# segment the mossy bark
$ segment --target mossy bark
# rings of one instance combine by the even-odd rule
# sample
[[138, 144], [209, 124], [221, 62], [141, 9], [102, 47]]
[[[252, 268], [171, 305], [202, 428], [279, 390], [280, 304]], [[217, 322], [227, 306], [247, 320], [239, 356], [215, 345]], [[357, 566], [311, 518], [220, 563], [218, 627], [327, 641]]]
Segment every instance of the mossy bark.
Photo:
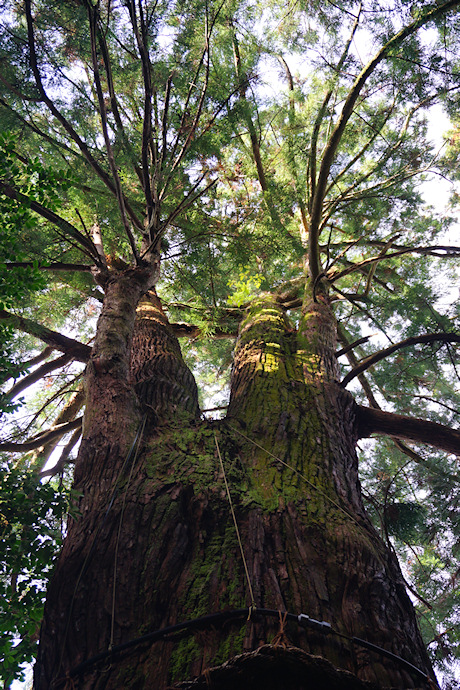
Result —
[[[364, 511], [357, 474], [355, 412], [353, 398], [336, 384], [335, 325], [327, 300], [307, 301], [297, 330], [292, 327], [281, 307], [268, 295], [254, 301], [241, 326], [236, 347], [227, 419], [217, 422], [203, 422], [197, 417], [196, 387], [182, 359], [180, 349], [157, 300], [140, 303], [127, 386], [138, 400], [133, 419], [147, 419], [139, 454], [133, 459], [133, 471], [124, 466], [124, 455], [108, 444], [79, 460], [76, 489], [83, 492], [49, 594], [35, 689], [64, 686], [66, 681], [81, 689], [166, 688], [197, 676], [220, 678], [206, 672], [231, 658], [271, 643], [282, 666], [283, 645], [302, 649], [306, 676], [312, 654], [351, 674], [340, 687], [362, 688], [367, 680], [381, 687], [412, 688], [425, 686], [399, 663], [353, 646], [347, 638], [283, 625], [282, 612], [289, 611], [329, 622], [339, 634], [363, 638], [405, 658], [429, 675], [431, 670], [395, 557], [378, 538]], [[257, 615], [218, 627], [131, 648], [131, 652], [73, 669], [101, 652], [155, 630], [221, 610], [253, 606], [280, 610], [279, 620]], [[270, 686], [270, 673], [243, 676], [237, 687], [279, 688], [279, 668]], [[246, 573], [224, 483], [223, 466], [233, 505], [247, 567]], [[301, 681], [288, 687], [327, 687]], [[286, 665], [294, 657], [286, 651]], [[95, 415], [96, 402], [88, 414]]]

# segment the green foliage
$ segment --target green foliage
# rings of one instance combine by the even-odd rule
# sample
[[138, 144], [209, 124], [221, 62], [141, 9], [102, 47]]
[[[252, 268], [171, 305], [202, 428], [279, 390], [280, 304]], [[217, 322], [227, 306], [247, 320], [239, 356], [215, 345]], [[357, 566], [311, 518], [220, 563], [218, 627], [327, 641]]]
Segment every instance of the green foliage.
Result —
[[249, 269], [241, 272], [238, 280], [233, 280], [229, 281], [229, 286], [231, 292], [228, 298], [228, 303], [232, 306], [240, 307], [249, 303], [252, 298], [257, 294], [263, 282], [263, 278], [258, 275], [252, 275]]
[[61, 535], [68, 504], [68, 493], [62, 484], [57, 485], [53, 482], [41, 482], [25, 464], [15, 464], [4, 459], [0, 468], [0, 599], [1, 634], [0, 639], [1, 680], [8, 684], [22, 675], [21, 666], [26, 662], [30, 662], [34, 657], [38, 631], [40, 625], [47, 582], [61, 541]]
[[389, 533], [398, 539], [405, 542], [410, 543], [415, 541], [419, 542], [423, 541], [423, 537], [420, 537], [425, 528], [426, 508], [418, 503], [400, 501], [385, 506], [385, 524]]

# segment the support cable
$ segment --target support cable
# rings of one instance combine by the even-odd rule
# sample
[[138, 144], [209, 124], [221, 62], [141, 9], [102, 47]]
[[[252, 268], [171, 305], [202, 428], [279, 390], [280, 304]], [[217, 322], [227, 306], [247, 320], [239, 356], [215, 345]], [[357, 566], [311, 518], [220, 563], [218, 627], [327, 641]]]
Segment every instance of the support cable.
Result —
[[[430, 676], [409, 661], [375, 644], [363, 639], [334, 630], [329, 622], [315, 620], [302, 612], [298, 615], [273, 609], [256, 608], [252, 586], [224, 466], [216, 432], [214, 432], [215, 443], [225, 485], [246, 576], [251, 602], [250, 607], [217, 612], [162, 628], [117, 645], [113, 645], [113, 626], [114, 602], [112, 606], [112, 628], [110, 645], [108, 649], [82, 662], [70, 670], [66, 675], [54, 681], [53, 688], [73, 682], [73, 678], [80, 675], [97, 664], [108, 659], [112, 662], [113, 658], [139, 645], [150, 645], [160, 640], [175, 642], [174, 635], [186, 634], [240, 619], [246, 623], [256, 617], [279, 619], [282, 612], [284, 622], [289, 621], [304, 629], [309, 629], [324, 635], [334, 635], [398, 664], [427, 683], [430, 688], [434, 689], [438, 687]], [[146, 416], [144, 416], [133, 443], [124, 463], [100, 528], [95, 535], [91, 548], [86, 558], [77, 582], [73, 598], [103, 524], [113, 504], [118, 488], [118, 482], [130, 458], [135, 453], [128, 480], [128, 486], [146, 422]], [[241, 436], [255, 445], [299, 476], [357, 524], [360, 525], [355, 518], [303, 476], [300, 472], [236, 429], [231, 427]], [[118, 543], [125, 504], [124, 498], [117, 540], [117, 548], [115, 560], [115, 569], [118, 553]], [[113, 602], [115, 601], [115, 577]]]
[[346, 510], [308, 479], [294, 467], [275, 455], [258, 443], [241, 432], [232, 425], [230, 425], [230, 428], [246, 440], [266, 453], [272, 458], [274, 459], [290, 470], [298, 476], [310, 486], [325, 499], [343, 513], [356, 524], [359, 528], [363, 527], [353, 515]]
[[218, 455], [226, 489], [228, 499], [233, 520], [238, 541], [243, 563], [250, 596], [251, 602], [251, 609], [255, 611], [256, 607], [253, 591], [246, 559], [245, 556], [238, 526], [232, 500], [231, 497], [225, 471], [217, 437], [216, 431], [214, 431], [214, 435], [215, 443]]
[[[251, 606], [238, 609], [217, 612], [162, 628], [117, 645], [82, 662], [69, 671], [66, 677], [62, 677], [58, 682], [64, 682], [71, 678], [78, 676], [101, 661], [111, 658], [139, 645], [150, 645], [157, 641], [162, 640], [174, 642], [172, 635], [180, 633], [187, 633], [214, 627], [239, 619], [246, 623], [256, 617], [280, 619], [280, 611], [276, 609], [257, 608], [254, 612]], [[347, 640], [352, 643], [393, 661], [426, 682], [430, 688], [437, 688], [432, 679], [423, 671], [409, 661], [379, 646], [357, 637], [341, 633], [333, 629], [330, 623], [316, 620], [303, 613], [297, 615], [290, 612], [283, 612], [284, 619], [305, 629], [309, 629], [325, 635], [334, 635]]]

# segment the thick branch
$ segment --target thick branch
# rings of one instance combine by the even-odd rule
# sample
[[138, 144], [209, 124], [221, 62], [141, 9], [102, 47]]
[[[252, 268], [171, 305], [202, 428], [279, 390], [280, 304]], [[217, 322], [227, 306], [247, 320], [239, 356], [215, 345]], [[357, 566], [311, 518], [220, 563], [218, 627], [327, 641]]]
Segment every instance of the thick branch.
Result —
[[[338, 333], [340, 341], [345, 345], [342, 352], [346, 355], [350, 363], [354, 368], [357, 364], [357, 359], [350, 348], [357, 344], [355, 343], [348, 344], [345, 329], [338, 323]], [[414, 461], [425, 466], [426, 462], [423, 457], [400, 440], [393, 437], [393, 443], [399, 450]], [[358, 379], [368, 400], [370, 406], [374, 409], [381, 410], [380, 406], [377, 401], [371, 388], [364, 374], [359, 374]]]
[[60, 272], [58, 271], [87, 272], [91, 272], [92, 266], [88, 264], [77, 264], [61, 262], [43, 263], [29, 262], [8, 262], [2, 265], [7, 269], [22, 268], [36, 268], [40, 270], [46, 270]]
[[64, 236], [71, 238], [79, 245], [90, 258], [96, 258], [97, 254], [91, 241], [86, 236], [79, 232], [77, 228], [54, 212], [5, 183], [0, 181], [0, 191], [9, 198], [19, 202], [25, 206], [30, 208], [39, 215], [49, 221], [54, 225], [61, 230]]
[[64, 471], [66, 464], [70, 462], [69, 459], [70, 454], [75, 446], [79, 440], [82, 432], [81, 428], [78, 428], [73, 434], [68, 442], [64, 448], [56, 464], [51, 468], [47, 470], [41, 470], [38, 475], [42, 478], [46, 476], [54, 476]]
[[50, 346], [46, 346], [42, 352], [28, 360], [21, 362], [15, 370], [15, 373], [8, 376], [0, 379], [2, 382], [7, 380], [11, 378], [16, 378], [25, 371], [32, 367], [37, 365], [44, 361], [50, 356], [54, 349], [54, 348]]
[[[72, 394], [69, 400], [58, 416], [55, 420], [51, 429], [59, 427], [74, 420], [77, 416], [85, 402], [85, 392], [83, 386], [80, 385], [78, 389]], [[37, 460], [34, 463], [35, 467], [43, 468], [61, 440], [62, 437], [56, 437], [39, 448], [36, 456]], [[81, 429], [79, 426], [71, 438], [75, 438], [74, 442], [69, 448], [69, 453], [81, 433]]]
[[436, 342], [441, 342], [448, 343], [455, 342], [460, 343], [460, 334], [448, 333], [437, 333], [433, 334], [427, 334], [420, 336], [416, 336], [408, 338], [378, 352], [368, 357], [363, 360], [347, 374], [343, 380], [341, 385], [345, 387], [351, 380], [378, 362], [387, 357], [396, 351], [413, 345]]
[[4, 310], [0, 310], [0, 320], [4, 320], [15, 329], [25, 332], [30, 334], [54, 348], [70, 356], [74, 359], [86, 363], [89, 359], [92, 348], [78, 341], [51, 330], [46, 327], [31, 320], [11, 313]]
[[445, 426], [431, 421], [415, 418], [357, 405], [358, 438], [368, 438], [373, 434], [384, 435], [426, 444], [455, 455], [460, 456], [460, 431]]
[[57, 437], [61, 437], [70, 431], [79, 428], [82, 423], [82, 417], [81, 417], [65, 424], [60, 425], [48, 431], [41, 434], [37, 437], [23, 443], [8, 442], [0, 443], [0, 451], [15, 452], [28, 452], [44, 445]]
[[66, 354], [65, 354], [60, 357], [44, 364], [26, 376], [21, 379], [6, 392], [5, 395], [9, 400], [11, 400], [28, 387], [56, 369], [65, 365], [71, 361], [72, 357]]

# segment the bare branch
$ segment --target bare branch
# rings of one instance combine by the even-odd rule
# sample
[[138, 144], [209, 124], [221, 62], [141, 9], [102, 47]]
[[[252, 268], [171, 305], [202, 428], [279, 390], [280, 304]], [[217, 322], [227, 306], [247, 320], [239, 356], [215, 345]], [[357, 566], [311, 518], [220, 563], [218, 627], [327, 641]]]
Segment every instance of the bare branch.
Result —
[[[67, 119], [61, 113], [56, 107], [53, 101], [47, 94], [43, 85], [37, 59], [33, 21], [31, 6], [31, 0], [25, 0], [25, 6], [28, 34], [28, 41], [30, 53], [30, 63], [37, 87], [41, 95], [44, 102], [52, 114], [79, 148], [86, 160], [99, 177], [116, 197], [117, 192], [116, 187], [109, 175], [100, 165], [92, 155], [87, 145], [80, 137]], [[142, 231], [142, 224], [125, 198], [124, 201], [125, 207], [132, 221], [136, 227]]]
[[341, 384], [344, 387], [354, 378], [375, 364], [398, 350], [418, 344], [437, 342], [449, 343], [454, 342], [460, 343], [460, 334], [450, 333], [437, 333], [433, 334], [427, 334], [419, 336], [415, 336], [408, 338], [378, 352], [364, 359], [346, 375]]
[[5, 393], [5, 397], [11, 400], [34, 383], [35, 383], [48, 374], [57, 369], [69, 363], [73, 358], [67, 354], [66, 354], [58, 358], [44, 364], [17, 382]]
[[28, 333], [33, 336], [46, 343], [55, 349], [63, 352], [74, 359], [86, 363], [89, 359], [92, 348], [78, 341], [51, 330], [46, 327], [31, 320], [11, 313], [4, 310], [0, 310], [0, 320], [4, 320], [15, 329]]
[[369, 408], [357, 405], [358, 438], [368, 438], [373, 434], [384, 435], [400, 439], [404, 439], [433, 446], [448, 453], [460, 456], [460, 431], [445, 426], [428, 420], [420, 419], [376, 409]]
[[325, 148], [317, 180], [316, 187], [311, 206], [309, 249], [309, 261], [310, 277], [313, 282], [321, 272], [318, 250], [318, 242], [320, 233], [322, 209], [330, 172], [336, 153], [346, 127], [362, 89], [367, 80], [381, 62], [392, 54], [402, 43], [405, 39], [413, 34], [421, 27], [450, 9], [458, 6], [460, 0], [448, 0], [447, 2], [434, 6], [396, 34], [383, 46], [374, 57], [363, 69], [356, 79], [344, 103], [341, 113]]
[[82, 421], [82, 417], [79, 418], [67, 423], [58, 426], [41, 434], [40, 435], [22, 443], [8, 442], [0, 443], [0, 451], [15, 452], [28, 452], [36, 449], [44, 445], [57, 437], [62, 437], [68, 432], [81, 427]]

